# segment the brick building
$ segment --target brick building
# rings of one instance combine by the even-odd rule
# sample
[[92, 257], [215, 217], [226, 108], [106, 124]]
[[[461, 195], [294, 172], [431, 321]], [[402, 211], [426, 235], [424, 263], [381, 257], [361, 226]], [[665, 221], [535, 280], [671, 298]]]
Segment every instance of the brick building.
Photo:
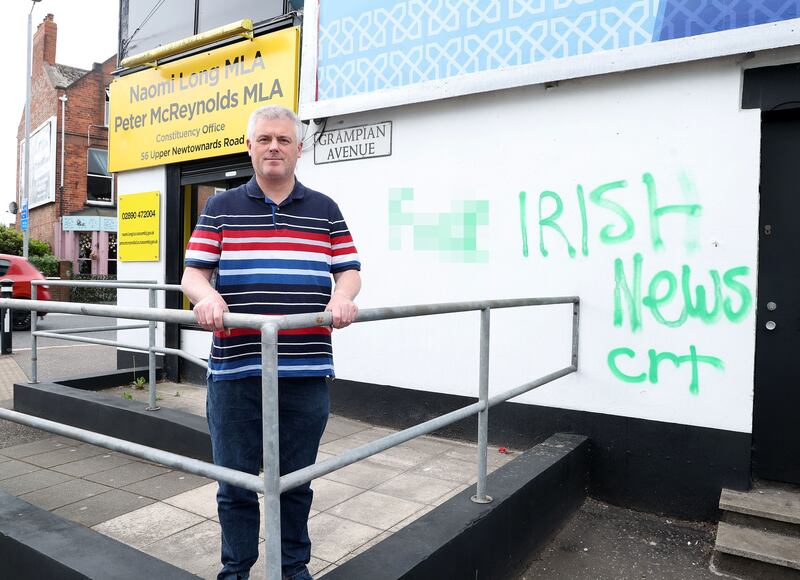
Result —
[[[33, 39], [31, 107], [30, 129], [31, 133], [29, 219], [31, 237], [48, 242], [59, 260], [71, 260], [75, 272], [85, 274], [116, 274], [116, 205], [114, 179], [108, 171], [107, 139], [108, 89], [117, 60], [116, 55], [86, 70], [56, 63], [57, 26], [51, 13], [38, 26]], [[18, 203], [21, 208], [24, 177], [24, 158], [25, 124], [23, 111], [18, 130]], [[62, 146], [63, 150], [63, 181], [62, 176]]]

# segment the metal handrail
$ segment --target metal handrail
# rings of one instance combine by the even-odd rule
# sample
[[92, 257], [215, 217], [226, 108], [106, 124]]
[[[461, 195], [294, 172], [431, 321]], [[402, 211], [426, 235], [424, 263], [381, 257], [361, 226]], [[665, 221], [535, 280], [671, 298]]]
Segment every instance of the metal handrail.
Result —
[[[156, 411], [160, 409], [157, 405], [156, 378], [156, 354], [174, 354], [207, 369], [207, 363], [201, 359], [183, 351], [156, 346], [156, 323], [150, 319], [146, 325], [124, 325], [74, 329], [65, 329], [49, 332], [37, 331], [38, 318], [36, 310], [31, 312], [31, 383], [38, 383], [38, 337], [51, 338], [76, 342], [112, 346], [138, 352], [143, 352], [148, 355], [149, 399], [147, 410]], [[92, 288], [141, 289], [149, 291], [149, 308], [155, 308], [157, 304], [155, 290], [174, 291], [181, 291], [180, 285], [172, 284], [160, 284], [153, 280], [75, 280], [45, 279], [47, 280], [32, 280], [31, 298], [36, 301], [38, 286], [59, 286]], [[79, 333], [98, 332], [109, 330], [130, 330], [148, 328], [149, 342], [148, 348], [105, 339], [80, 337], [74, 335]]]
[[[273, 317], [253, 314], [227, 313], [222, 316], [225, 327], [260, 329], [262, 344], [262, 412], [263, 478], [210, 464], [171, 453], [0, 408], [0, 417], [106, 447], [189, 472], [198, 474], [264, 494], [264, 523], [266, 580], [281, 580], [280, 513], [280, 493], [411, 439], [431, 432], [478, 413], [478, 480], [473, 501], [484, 504], [493, 500], [486, 493], [488, 430], [488, 412], [491, 407], [577, 371], [580, 302], [577, 296], [559, 297], [477, 301], [368, 309], [360, 311], [354, 323], [479, 310], [481, 314], [480, 336], [479, 393], [477, 402], [346, 452], [338, 456], [283, 476], [279, 474], [278, 392], [277, 339], [279, 330], [331, 325], [332, 319], [330, 312]], [[555, 304], [573, 304], [571, 365], [493, 396], [488, 397], [490, 311], [494, 309]], [[92, 305], [8, 299], [0, 299], [0, 308], [69, 313], [191, 324], [195, 322], [191, 311]]]

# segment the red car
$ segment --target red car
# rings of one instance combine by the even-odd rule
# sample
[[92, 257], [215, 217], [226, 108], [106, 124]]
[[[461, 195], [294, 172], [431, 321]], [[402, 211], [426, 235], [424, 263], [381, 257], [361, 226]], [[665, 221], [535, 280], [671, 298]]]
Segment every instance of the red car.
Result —
[[[46, 279], [40, 271], [23, 257], [14, 255], [0, 254], [0, 279], [13, 279], [13, 299], [31, 299], [31, 280], [41, 280]], [[12, 318], [12, 324], [13, 330], [26, 330], [30, 328], [31, 318], [31, 312], [26, 310], [14, 310]], [[37, 285], [37, 300], [52, 300], [47, 285]], [[40, 318], [45, 313], [39, 313]]]

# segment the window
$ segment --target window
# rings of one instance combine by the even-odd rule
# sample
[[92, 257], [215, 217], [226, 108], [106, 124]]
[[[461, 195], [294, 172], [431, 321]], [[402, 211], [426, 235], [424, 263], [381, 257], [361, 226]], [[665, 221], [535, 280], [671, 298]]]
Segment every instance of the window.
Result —
[[257, 3], [250, 0], [228, 0], [221, 2], [214, 0], [201, 0], [198, 4], [198, 32], [202, 32], [245, 18], [249, 18], [255, 23], [270, 19], [283, 14], [283, 0], [261, 0]]
[[113, 232], [108, 232], [108, 260], [107, 271], [108, 275], [116, 277], [117, 273], [117, 233]]
[[110, 96], [108, 87], [106, 87], [105, 92], [104, 115], [104, 124], [107, 128], [109, 124], [109, 104]]
[[79, 236], [78, 269], [78, 273], [90, 275], [92, 272], [92, 259], [93, 237], [92, 232], [81, 232]]
[[108, 171], [108, 153], [106, 150], [89, 148], [87, 151], [88, 162], [87, 175], [87, 203], [102, 204], [109, 205], [113, 203], [113, 177]]
[[[121, 49], [121, 57], [131, 56], [186, 37], [246, 18], [250, 19], [256, 24], [284, 14], [284, 0], [227, 0], [223, 3], [216, 0], [171, 0], [167, 2], [152, 0], [129, 0], [123, 3], [120, 25]], [[292, 0], [290, 4], [292, 10], [303, 5], [303, 1]]]

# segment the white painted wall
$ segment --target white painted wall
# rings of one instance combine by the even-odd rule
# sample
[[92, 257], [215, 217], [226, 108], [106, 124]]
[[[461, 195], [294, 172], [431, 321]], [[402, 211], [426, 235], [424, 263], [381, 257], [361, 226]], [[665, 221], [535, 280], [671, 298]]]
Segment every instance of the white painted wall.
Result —
[[[338, 201], [354, 235], [364, 264], [361, 308], [471, 299], [579, 294], [581, 301], [580, 372], [517, 399], [522, 402], [746, 432], [751, 430], [758, 208], [760, 111], [740, 111], [741, 67], [732, 57], [565, 82], [553, 88], [529, 87], [329, 119], [328, 128], [392, 120], [394, 133], [392, 157], [315, 166], [310, 150], [301, 160], [297, 175], [307, 185], [330, 194]], [[337, 374], [340, 378], [467, 395], [476, 394], [478, 314], [359, 324], [335, 334]], [[498, 312], [492, 318], [491, 393], [496, 393], [569, 364], [571, 310], [566, 306]], [[682, 310], [681, 273], [684, 265], [691, 269], [691, 284], [712, 288], [712, 269], [722, 278], [731, 268], [746, 268], [749, 272], [736, 278], [747, 290], [722, 285], [722, 296], [739, 310], [742, 292], [754, 299], [740, 322], [731, 322], [723, 315], [710, 324], [693, 317], [674, 329], [658, 323], [648, 309], [643, 307], [641, 330], [632, 331], [626, 306], [622, 326], [614, 325], [615, 259], [621, 259], [628, 284], [632, 284], [635, 254], [642, 255], [642, 297], [658, 271], [667, 270], [677, 278], [676, 298], [659, 309], [666, 319], [676, 319]], [[415, 249], [412, 226], [400, 227], [400, 249], [391, 249], [388, 204], [391, 188], [413, 188], [414, 199], [403, 203], [403, 212], [419, 222], [438, 220], [460, 200], [488, 200], [488, 225], [477, 227], [477, 249], [486, 253], [486, 262], [468, 263], [451, 253]], [[691, 344], [699, 355], [719, 358], [725, 370], [699, 362], [697, 393], [690, 392], [691, 366], [661, 362], [657, 381], [625, 382], [613, 376], [608, 363], [609, 352], [622, 347], [631, 349], [635, 357], [619, 356], [619, 369], [630, 376], [648, 372], [648, 349], [687, 356]], [[589, 192], [603, 183], [626, 180], [627, 187], [605, 193], [605, 198], [623, 206], [635, 222], [635, 236], [622, 244], [601, 243], [599, 231], [610, 226], [613, 235], [625, 229], [618, 215], [589, 201]], [[557, 192], [565, 205], [560, 223], [578, 254], [571, 259], [557, 233], [545, 227], [546, 258], [539, 250], [539, 199], [542, 191]], [[698, 203], [703, 209], [698, 219], [672, 213], [658, 219], [664, 248], [654, 249], [643, 174], [650, 173], [656, 185], [658, 206]], [[581, 220], [576, 190], [580, 184], [586, 195], [588, 256], [581, 253]], [[527, 192], [528, 257], [522, 254], [520, 191]], [[553, 199], [545, 199], [543, 213], [552, 212]], [[655, 294], [662, 296], [668, 282], [662, 281]]]
[[[166, 170], [163, 166], [117, 173], [117, 190], [119, 196], [150, 191], [159, 191], [161, 216], [160, 225], [160, 249], [158, 262], [118, 262], [118, 280], [153, 281], [164, 284], [165, 276], [165, 256], [168, 224], [166, 222]], [[131, 290], [119, 289], [117, 295], [117, 306], [136, 307], [149, 307], [148, 291], [142, 290]], [[136, 344], [146, 346], [148, 342], [148, 329], [136, 330], [118, 331], [118, 341], [129, 344]], [[158, 346], [164, 346], [164, 323], [157, 323], [156, 341]], [[165, 293], [160, 290], [157, 294], [157, 307], [165, 308]], [[127, 324], [131, 322], [118, 319], [117, 324]], [[144, 357], [141, 364], [146, 365], [146, 355], [140, 355]]]
[[[722, 278], [729, 269], [747, 268], [737, 279], [747, 290], [722, 284], [722, 295], [738, 310], [742, 291], [755, 299], [759, 176], [759, 111], [740, 111], [741, 66], [733, 57], [564, 82], [550, 89], [534, 86], [329, 119], [328, 128], [391, 120], [394, 126], [392, 157], [314, 166], [311, 150], [301, 159], [297, 173], [303, 182], [336, 198], [354, 234], [364, 265], [361, 307], [492, 298], [578, 294], [582, 299], [580, 372], [517, 399], [521, 402], [747, 432], [751, 430], [755, 314], [752, 302], [739, 322], [731, 322], [723, 315], [710, 324], [693, 317], [674, 329], [659, 323], [643, 306], [641, 330], [632, 331], [627, 306], [623, 305], [623, 324], [614, 325], [615, 260], [620, 258], [628, 285], [633, 283], [634, 255], [642, 255], [642, 297], [658, 271], [670, 271], [678, 281], [675, 299], [659, 308], [666, 319], [677, 319], [683, 307], [681, 272], [684, 265], [691, 269], [691, 284], [713, 288], [712, 269]], [[356, 325], [335, 333], [337, 374], [341, 378], [474, 396], [477, 383], [478, 317], [476, 313]], [[492, 320], [491, 393], [496, 393], [569, 364], [571, 311], [569, 306], [494, 312]], [[413, 188], [413, 198], [400, 207], [420, 225], [452, 212], [454, 202], [487, 200], [489, 223], [477, 227], [477, 248], [486, 261], [466, 262], [464, 254], [415, 248], [411, 225], [393, 230], [400, 243], [393, 246], [388, 204], [392, 188]], [[725, 369], [698, 363], [698, 392], [691, 393], [691, 365], [661, 362], [657, 381], [625, 382], [614, 376], [608, 365], [609, 353], [624, 346], [635, 355], [618, 357], [619, 370], [631, 376], [648, 372], [648, 350], [687, 355], [692, 344], [700, 356], [718, 357]], [[635, 235], [625, 243], [605, 244], [599, 232], [610, 225], [612, 236], [625, 228], [617, 214], [590, 201], [590, 192], [602, 184], [622, 180], [627, 187], [606, 192], [605, 198], [623, 206], [635, 223]], [[670, 213], [658, 219], [664, 249], [653, 248], [644, 173], [654, 179], [659, 206], [696, 203], [703, 207], [698, 219]], [[556, 231], [544, 228], [545, 258], [540, 251], [539, 201], [542, 191], [556, 192], [565, 205], [559, 222], [577, 253], [572, 259]], [[163, 167], [119, 174], [120, 194], [166, 189]], [[120, 277], [164, 281], [164, 263], [119, 263]], [[208, 356], [209, 334], [184, 331], [184, 347], [198, 356]], [[582, 186], [586, 203], [588, 255], [583, 255], [577, 187]], [[519, 192], [526, 191], [527, 257], [523, 253]], [[145, 295], [121, 290], [119, 305], [145, 305]], [[146, 341], [146, 330], [119, 334], [125, 340]], [[543, 214], [552, 212], [553, 199], [544, 200]], [[655, 295], [664, 295], [664, 280]]]

